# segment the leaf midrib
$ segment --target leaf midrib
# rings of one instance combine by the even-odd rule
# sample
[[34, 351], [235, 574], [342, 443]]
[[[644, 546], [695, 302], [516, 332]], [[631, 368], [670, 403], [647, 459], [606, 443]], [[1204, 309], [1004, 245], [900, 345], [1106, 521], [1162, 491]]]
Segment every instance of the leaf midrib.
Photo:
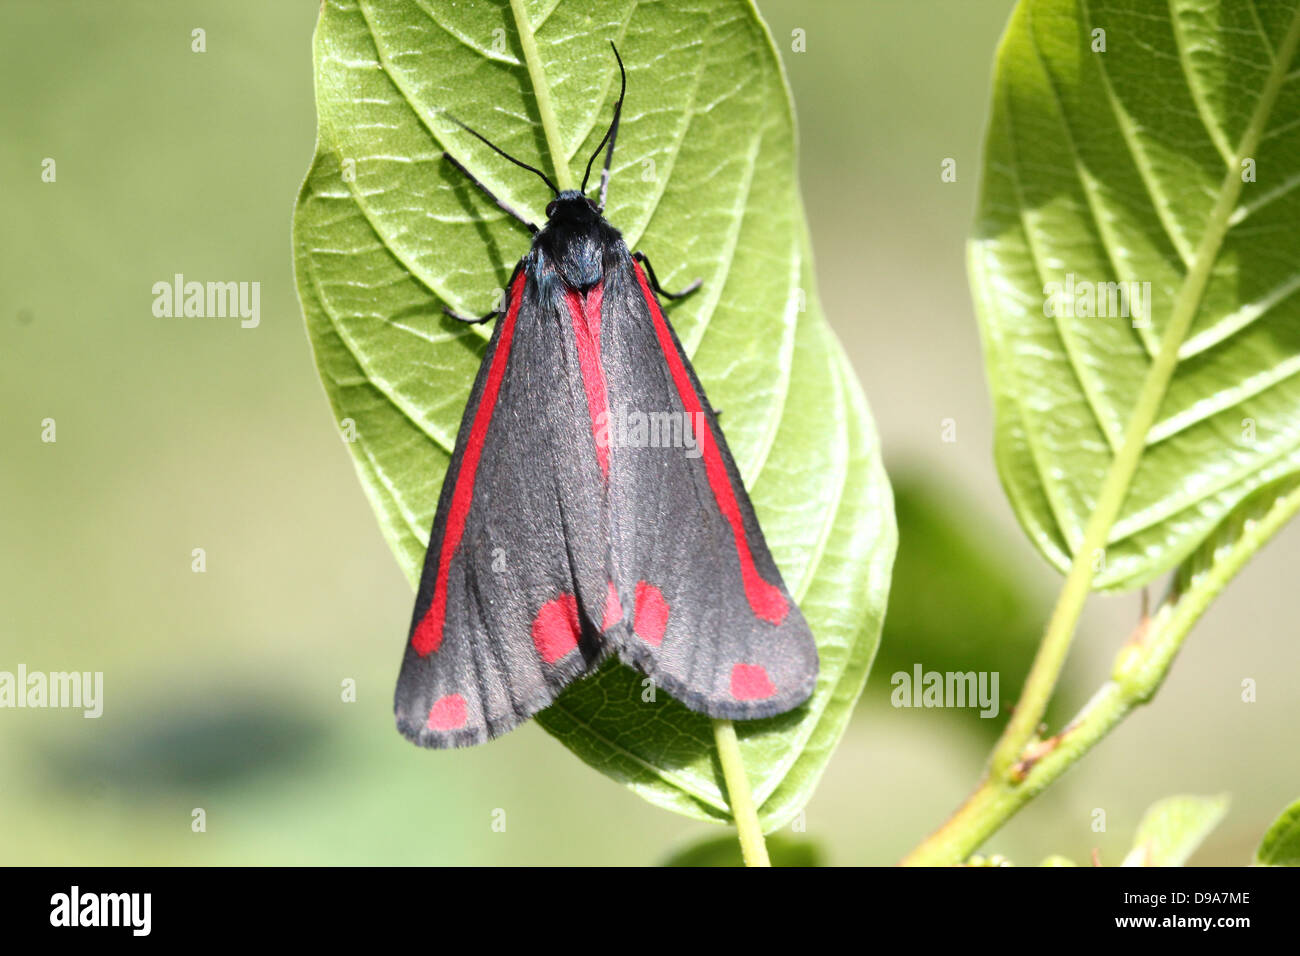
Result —
[[510, 0], [511, 9], [530, 78], [549, 153], [556, 176], [556, 182], [561, 190], [574, 189], [574, 181], [558, 126], [558, 121], [551, 98], [550, 85], [542, 64], [534, 32], [523, 7], [523, 0]]

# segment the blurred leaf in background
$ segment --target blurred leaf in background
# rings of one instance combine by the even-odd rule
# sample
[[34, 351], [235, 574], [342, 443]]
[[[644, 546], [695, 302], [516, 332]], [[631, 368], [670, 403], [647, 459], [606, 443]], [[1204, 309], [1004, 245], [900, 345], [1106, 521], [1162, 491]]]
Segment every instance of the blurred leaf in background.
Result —
[[161, 701], [156, 708], [135, 716], [131, 722], [116, 723], [91, 743], [55, 738], [44, 741], [41, 760], [62, 783], [73, 790], [87, 779], [153, 796], [187, 792], [215, 786], [243, 786], [259, 775], [300, 772], [320, 757], [320, 751], [332, 743], [325, 726], [290, 707], [275, 708], [270, 701], [250, 698], [234, 686], [221, 695], [227, 705], [217, 711], [181, 700]]
[[916, 663], [926, 671], [999, 673], [1000, 706], [998, 718], [981, 719], [979, 708], [946, 708], [935, 712], [949, 716], [981, 735], [973, 743], [998, 733], [1005, 724], [1005, 710], [1014, 703], [1040, 639], [1047, 606], [1046, 597], [1036, 593], [1020, 562], [1010, 560], [1011, 546], [1007, 533], [980, 514], [978, 506], [948, 475], [893, 469], [891, 474], [899, 532], [899, 546], [880, 650], [867, 688], [871, 700], [887, 700], [892, 692], [891, 675], [901, 672], [911, 675]]
[[1138, 826], [1133, 847], [1121, 865], [1147, 867], [1181, 867], [1226, 815], [1229, 802], [1228, 797], [1173, 796], [1160, 801], [1150, 807]]
[[1261, 841], [1255, 856], [1255, 861], [1258, 865], [1300, 867], [1300, 799], [1286, 808], [1270, 827]]

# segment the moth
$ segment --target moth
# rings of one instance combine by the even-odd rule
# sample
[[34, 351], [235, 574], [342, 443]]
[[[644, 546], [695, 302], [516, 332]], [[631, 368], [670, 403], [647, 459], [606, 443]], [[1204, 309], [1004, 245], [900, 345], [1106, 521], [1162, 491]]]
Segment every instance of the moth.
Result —
[[[448, 313], [462, 322], [497, 321], [472, 389], [440, 495], [395, 695], [396, 724], [405, 736], [421, 746], [443, 748], [477, 744], [505, 733], [552, 703], [565, 687], [615, 655], [687, 707], [716, 718], [751, 719], [780, 714], [805, 702], [815, 686], [819, 659], [811, 632], [775, 565], [712, 405], [660, 304], [695, 292], [699, 280], [677, 294], [663, 291], [646, 256], [630, 251], [618, 230], [603, 215], [626, 86], [626, 72], [615, 48], [621, 83], [611, 123], [590, 159], [579, 190], [559, 190], [544, 172], [513, 157], [461, 122], [457, 124], [502, 157], [538, 176], [553, 193], [540, 228], [497, 197], [447, 152], [443, 158], [533, 235], [530, 249], [515, 267], [499, 309], [477, 319]], [[585, 191], [602, 148], [606, 152], [596, 199]]]

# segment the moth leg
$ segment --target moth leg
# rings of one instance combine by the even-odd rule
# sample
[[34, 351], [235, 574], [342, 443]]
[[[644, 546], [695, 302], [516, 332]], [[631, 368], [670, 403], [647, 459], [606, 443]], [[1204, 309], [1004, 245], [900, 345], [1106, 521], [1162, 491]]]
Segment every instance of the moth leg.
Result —
[[643, 252], [638, 251], [633, 254], [633, 258], [644, 265], [651, 287], [655, 293], [669, 300], [675, 300], [683, 298], [700, 288], [702, 284], [702, 279], [696, 279], [680, 292], [674, 293], [668, 292], [661, 288], [652, 266], [647, 257]]
[[[502, 289], [502, 297], [499, 307], [480, 317], [462, 315], [449, 307], [444, 306], [442, 311], [451, 318], [457, 321], [468, 324], [482, 324], [506, 314], [506, 297]], [[508, 291], [513, 286], [523, 265], [522, 261], [516, 267], [505, 287]]]
[[519, 212], [499, 198], [479, 180], [463, 165], [448, 153], [444, 152], [442, 157], [463, 174], [470, 182], [487, 196], [495, 204], [510, 216], [525, 225], [532, 234], [537, 234], [539, 229]]
[[457, 321], [468, 324], [481, 324], [491, 320], [499, 316], [501, 312], [494, 310], [481, 317], [465, 316], [458, 313], [449, 308], [444, 306], [443, 311], [445, 314]]

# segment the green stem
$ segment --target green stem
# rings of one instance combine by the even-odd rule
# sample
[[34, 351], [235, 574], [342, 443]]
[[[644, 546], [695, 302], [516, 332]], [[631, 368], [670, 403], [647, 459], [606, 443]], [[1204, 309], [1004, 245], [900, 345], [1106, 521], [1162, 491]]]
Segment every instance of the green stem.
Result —
[[[1035, 734], [1057, 682], [1100, 559], [1104, 560], [1105, 546], [1145, 451], [1147, 436], [1153, 426], [1179, 359], [1179, 353], [1196, 313], [1242, 186], [1239, 168], [1235, 166], [1228, 171], [1189, 270], [1175, 300], [1168, 323], [1127, 424], [1123, 440], [1107, 472], [1096, 503], [1014, 713], [993, 753], [992, 768], [994, 776], [1005, 775]], [[1253, 123], [1242, 149], [1254, 149], [1259, 131]]]
[[531, 25], [528, 19], [523, 0], [510, 0], [511, 7], [536, 101], [555, 175], [555, 181], [561, 191], [575, 188], [575, 182], [570, 170], [551, 96], [551, 92]]
[[746, 865], [766, 867], [770, 865], [763, 834], [754, 805], [748, 780], [733, 724], [728, 720], [714, 720], [713, 724], [715, 739], [732, 815], [737, 827], [743, 858]]
[[[1065, 584], [1013, 716], [993, 753], [992, 775], [1005, 775], [1032, 738], [1054, 689], [1094, 575], [1098, 556], [1102, 556], [1111, 530], [1122, 507], [1179, 358], [1179, 352], [1196, 313], [1243, 185], [1239, 160], [1229, 165], [1186, 277], [1180, 287], [1158, 349], [1128, 421], [1121, 446], [1109, 468]], [[1236, 161], [1251, 155], [1255, 150], [1286, 73], [1275, 69], [1266, 83], [1241, 142]], [[1289, 62], [1300, 39], [1300, 14], [1296, 15], [1279, 54], [1280, 62]]]
[[1150, 620], [1142, 624], [1117, 657], [1111, 677], [1060, 734], [1044, 743], [1044, 753], [1035, 759], [1027, 758], [1006, 777], [991, 772], [952, 817], [902, 861], [904, 865], [949, 865], [965, 859], [1024, 805], [1063, 774], [1133, 710], [1154, 696], [1191, 628], [1226, 585], [1273, 535], [1300, 511], [1300, 487], [1280, 496], [1270, 510], [1253, 523], [1248, 523], [1226, 553], [1218, 554], [1209, 570], [1182, 593], [1171, 595]]
[[[1104, 558], [1106, 544], [1129, 491], [1172, 376], [1242, 190], [1241, 162], [1255, 153], [1300, 41], [1300, 11], [1295, 12], [1234, 156], [1229, 157], [1223, 181], [1174, 303], [1157, 351], [1127, 423], [1122, 441], [1106, 474], [1095, 505], [1011, 720], [994, 748], [986, 778], [951, 819], [907, 858], [906, 862], [959, 862], [1015, 811], [1091, 747], [1140, 700], [1131, 698], [1132, 688], [1103, 689], [1080, 719], [1086, 721], [1084, 734], [1075, 724], [1061, 740], [1074, 736], [1084, 744], [1080, 747], [1067, 747], [1053, 737], [1051, 749], [1044, 751], [1036, 733], [1057, 683], [1094, 577], [1098, 558]], [[1176, 634], [1169, 660], [1185, 636], [1186, 630]], [[1043, 781], [1043, 767], [1056, 768], [1055, 774]], [[1204, 608], [1198, 607], [1187, 624], [1188, 629]]]

